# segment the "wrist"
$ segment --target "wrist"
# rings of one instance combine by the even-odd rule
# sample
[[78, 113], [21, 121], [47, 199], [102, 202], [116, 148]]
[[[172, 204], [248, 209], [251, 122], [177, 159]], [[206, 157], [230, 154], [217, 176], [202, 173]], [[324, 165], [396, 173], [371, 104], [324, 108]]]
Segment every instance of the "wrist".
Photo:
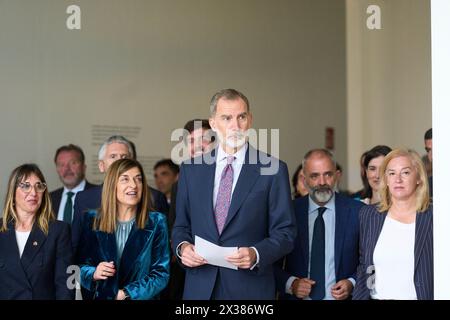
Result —
[[296, 286], [297, 287], [300, 280], [300, 278], [296, 278], [292, 283], [290, 288], [292, 293], [296, 292], [295, 291]]
[[187, 242], [185, 242], [181, 244], [178, 248], [177, 256], [180, 258], [181, 258], [183, 250], [185, 249], [188, 244], [189, 246], [189, 243]]

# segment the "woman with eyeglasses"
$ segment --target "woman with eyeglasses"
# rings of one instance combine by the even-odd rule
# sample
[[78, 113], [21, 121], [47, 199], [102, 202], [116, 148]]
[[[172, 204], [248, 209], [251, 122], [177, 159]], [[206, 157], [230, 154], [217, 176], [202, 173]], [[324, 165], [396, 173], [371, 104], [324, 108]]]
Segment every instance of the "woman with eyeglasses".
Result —
[[69, 283], [67, 271], [72, 262], [72, 253], [70, 229], [69, 225], [63, 222], [55, 220], [47, 188], [43, 174], [35, 164], [25, 164], [14, 169], [9, 178], [7, 194], [3, 211], [3, 216], [0, 220], [0, 300], [37, 300], [74, 299], [74, 290]]
[[94, 299], [115, 300], [145, 300], [158, 298], [159, 294], [167, 285], [169, 278], [169, 264], [170, 258], [168, 229], [165, 214], [153, 211], [149, 206], [149, 194], [143, 169], [139, 162], [129, 159], [121, 159], [114, 162], [107, 170], [102, 195], [101, 208], [87, 212], [83, 222], [82, 233], [77, 261], [81, 270], [81, 286], [94, 293]]

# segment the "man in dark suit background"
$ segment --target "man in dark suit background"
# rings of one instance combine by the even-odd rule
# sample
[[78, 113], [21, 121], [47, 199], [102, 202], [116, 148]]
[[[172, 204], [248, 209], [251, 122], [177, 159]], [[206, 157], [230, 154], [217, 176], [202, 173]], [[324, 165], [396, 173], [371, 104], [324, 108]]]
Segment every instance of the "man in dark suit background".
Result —
[[[210, 152], [212, 147], [214, 147], [215, 136], [212, 134], [208, 119], [192, 119], [187, 122], [184, 127], [183, 141], [182, 142], [186, 148], [188, 153], [188, 158], [192, 158], [199, 155]], [[161, 296], [161, 300], [181, 300], [183, 295], [183, 291], [185, 280], [185, 271], [177, 261], [175, 253], [172, 250], [172, 256], [170, 266], [170, 277], [168, 286], [162, 291]], [[176, 215], [176, 198], [178, 187], [178, 181], [173, 184], [170, 195], [171, 198], [168, 219], [169, 232], [171, 233]]]
[[[295, 225], [286, 164], [255, 149], [249, 145], [247, 135], [252, 123], [248, 100], [243, 94], [233, 89], [224, 89], [215, 94], [211, 100], [211, 113], [209, 122], [219, 139], [219, 146], [210, 153], [186, 161], [182, 164], [178, 184], [176, 218], [172, 235], [172, 247], [186, 269], [186, 277], [183, 299], [275, 299], [275, 284], [272, 264], [291, 251], [295, 234]], [[212, 265], [197, 254], [194, 244], [195, 235], [220, 246], [239, 248], [234, 253], [225, 258], [238, 270]]]
[[334, 191], [336, 183], [336, 163], [332, 154], [327, 149], [316, 149], [308, 152], [303, 159], [304, 176], [302, 177], [310, 195], [295, 199], [294, 205], [297, 224], [297, 236], [294, 249], [285, 259], [284, 271], [281, 267], [276, 267], [276, 274], [277, 286], [283, 299], [311, 299], [315, 300], [330, 299], [342, 300], [349, 298], [356, 281], [356, 274], [358, 263], [359, 226], [358, 219], [359, 210], [364, 204]]
[[54, 159], [56, 170], [60, 179], [64, 186], [55, 190], [50, 193], [53, 210], [58, 220], [64, 221], [70, 224], [72, 223], [73, 215], [73, 204], [78, 192], [92, 188], [97, 185], [89, 183], [85, 178], [86, 167], [85, 160], [85, 156], [83, 151], [79, 146], [72, 144], [59, 147], [55, 154]]

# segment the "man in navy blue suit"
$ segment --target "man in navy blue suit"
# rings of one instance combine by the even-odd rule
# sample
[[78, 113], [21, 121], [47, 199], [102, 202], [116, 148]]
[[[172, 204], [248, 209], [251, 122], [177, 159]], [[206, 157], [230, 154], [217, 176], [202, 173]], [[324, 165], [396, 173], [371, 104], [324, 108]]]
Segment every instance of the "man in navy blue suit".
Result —
[[[255, 149], [248, 142], [247, 135], [252, 123], [248, 100], [243, 94], [233, 89], [224, 89], [215, 94], [211, 101], [210, 125], [217, 135], [220, 144], [211, 152], [186, 161], [182, 164], [178, 184], [176, 220], [173, 229], [172, 245], [186, 271], [186, 276], [183, 299], [274, 299], [276, 291], [272, 264], [292, 250], [295, 234], [295, 223], [290, 195], [289, 179], [286, 164]], [[196, 252], [194, 241], [196, 235], [219, 246], [238, 248], [235, 252], [226, 257], [227, 261], [237, 268], [237, 270], [210, 264]]]
[[355, 284], [358, 261], [359, 230], [358, 215], [363, 203], [334, 192], [336, 183], [336, 163], [331, 152], [325, 149], [315, 149], [308, 152], [303, 159], [304, 176], [302, 177], [310, 195], [295, 199], [294, 204], [297, 226], [297, 236], [294, 249], [285, 259], [284, 270], [280, 267], [276, 267], [276, 276], [277, 286], [283, 299], [343, 300], [349, 298]]
[[[101, 203], [101, 197], [103, 188], [103, 184], [81, 192], [77, 194], [74, 207], [74, 216], [72, 224], [72, 244], [74, 248], [74, 253], [77, 253], [78, 244], [81, 234], [82, 220], [85, 212], [90, 209], [96, 209], [100, 207]], [[135, 154], [133, 146], [129, 140], [122, 136], [117, 135], [110, 137], [104, 142], [99, 151], [99, 158], [98, 165], [100, 172], [105, 173], [111, 164], [118, 159], [129, 158], [135, 159]], [[157, 211], [167, 214], [169, 208], [166, 200], [164, 194], [154, 189], [149, 187], [151, 192], [152, 200], [152, 205], [155, 209]]]
[[51, 192], [52, 207], [57, 219], [71, 224], [73, 217], [73, 205], [78, 192], [89, 189], [96, 186], [96, 185], [89, 183], [85, 178], [86, 166], [84, 153], [82, 149], [76, 145], [70, 144], [59, 147], [55, 154], [54, 161], [56, 166], [56, 170], [60, 179], [64, 186]]

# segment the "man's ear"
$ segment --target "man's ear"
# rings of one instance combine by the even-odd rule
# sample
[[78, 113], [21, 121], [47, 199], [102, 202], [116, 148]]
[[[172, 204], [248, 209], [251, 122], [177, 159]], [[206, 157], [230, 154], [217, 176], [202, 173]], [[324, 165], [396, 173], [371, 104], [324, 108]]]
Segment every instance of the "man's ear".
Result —
[[103, 173], [105, 172], [105, 165], [103, 161], [104, 160], [99, 160], [98, 163], [98, 167], [100, 172]]
[[304, 174], [305, 173], [301, 173], [299, 177], [303, 184], [306, 186], [306, 178]]
[[216, 132], [215, 123], [215, 121], [212, 117], [208, 119], [209, 123], [210, 126], [212, 131]]

